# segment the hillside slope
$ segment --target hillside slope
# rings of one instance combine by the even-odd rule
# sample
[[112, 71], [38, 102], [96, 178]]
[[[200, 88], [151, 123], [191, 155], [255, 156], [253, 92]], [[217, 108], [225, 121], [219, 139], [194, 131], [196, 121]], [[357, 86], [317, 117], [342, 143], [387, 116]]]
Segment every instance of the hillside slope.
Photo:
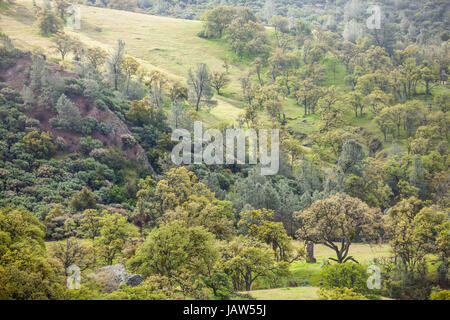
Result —
[[[81, 12], [81, 29], [73, 31], [66, 29], [66, 32], [77, 35], [84, 44], [89, 46], [96, 45], [108, 50], [115, 46], [118, 39], [125, 41], [127, 54], [137, 58], [140, 63], [151, 69], [157, 69], [164, 72], [173, 78], [185, 79], [189, 69], [194, 67], [198, 63], [205, 63], [210, 66], [221, 66], [224, 60], [230, 60], [230, 54], [221, 41], [211, 41], [199, 38], [197, 34], [201, 29], [201, 23], [197, 21], [186, 20], [154, 16], [111, 9], [99, 8], [87, 6], [80, 6]], [[56, 58], [56, 53], [48, 50], [51, 45], [50, 39], [40, 36], [35, 25], [35, 19], [32, 9], [32, 1], [25, 0], [3, 10], [0, 14], [0, 29], [10, 37], [18, 47], [25, 49], [38, 49]], [[247, 68], [237, 64], [231, 64], [229, 71], [231, 82], [228, 88], [225, 92], [226, 98], [216, 96], [214, 99], [218, 101], [217, 107], [212, 110], [210, 115], [204, 115], [206, 122], [227, 121], [235, 121], [241, 112], [240, 105], [240, 86], [239, 79]], [[116, 21], [127, 21], [126, 26]]]
[[[108, 134], [103, 134], [97, 130], [93, 132], [92, 137], [101, 141], [107, 147], [113, 146], [123, 150], [125, 155], [130, 159], [137, 160], [142, 163], [145, 168], [152, 169], [144, 150], [138, 143], [130, 148], [123, 148], [121, 137], [125, 135], [133, 135], [126, 124], [113, 112], [107, 108], [103, 110], [98, 109], [92, 101], [81, 95], [71, 95], [70, 99], [79, 110], [83, 118], [89, 117], [94, 118], [100, 123], [105, 124], [110, 130]], [[64, 139], [68, 152], [80, 152], [80, 139], [84, 136], [81, 133], [69, 132], [65, 130], [55, 128], [50, 125], [50, 119], [55, 116], [55, 112], [50, 110], [45, 106], [40, 105], [35, 98], [36, 102], [34, 106], [24, 113], [31, 118], [39, 120], [39, 126], [42, 131], [51, 132], [54, 137], [60, 137]], [[27, 80], [24, 71], [29, 70], [32, 63], [31, 54], [27, 53], [21, 58], [16, 61], [16, 64], [0, 73], [0, 79], [18, 92], [22, 90]], [[79, 79], [77, 75], [59, 70], [57, 65], [50, 63], [46, 63], [47, 67], [51, 69], [59, 79], [67, 78]], [[41, 92], [34, 92], [36, 98]]]

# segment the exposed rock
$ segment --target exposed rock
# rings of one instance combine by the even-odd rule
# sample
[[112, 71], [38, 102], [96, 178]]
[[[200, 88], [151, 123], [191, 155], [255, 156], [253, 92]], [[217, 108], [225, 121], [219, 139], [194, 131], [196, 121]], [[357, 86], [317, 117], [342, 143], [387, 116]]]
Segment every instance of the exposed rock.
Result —
[[141, 276], [142, 275], [137, 274], [133, 275], [127, 280], [126, 285], [129, 286], [133, 286], [131, 287], [137, 286], [143, 281], [143, 277]]
[[136, 286], [140, 284], [143, 280], [142, 276], [137, 274], [132, 274], [127, 272], [124, 265], [120, 264], [115, 265], [103, 267], [94, 271], [87, 276], [89, 279], [99, 284], [101, 288], [101, 290], [107, 293], [110, 293], [119, 289], [123, 285], [132, 286]]

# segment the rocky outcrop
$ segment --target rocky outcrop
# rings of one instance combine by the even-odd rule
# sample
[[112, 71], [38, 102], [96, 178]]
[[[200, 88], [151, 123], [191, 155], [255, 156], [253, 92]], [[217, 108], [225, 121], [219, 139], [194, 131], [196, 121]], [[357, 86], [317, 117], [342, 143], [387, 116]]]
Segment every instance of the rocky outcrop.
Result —
[[105, 138], [101, 136], [95, 137], [105, 142], [115, 145], [124, 150], [125, 154], [131, 159], [135, 159], [141, 162], [145, 169], [149, 169], [153, 171], [153, 169], [150, 164], [146, 155], [145, 151], [140, 144], [136, 143], [133, 147], [126, 150], [123, 149], [121, 138], [124, 135], [128, 135], [132, 136], [131, 132], [127, 126], [115, 113], [108, 109], [101, 111], [97, 108], [93, 107], [86, 115], [95, 118], [100, 122], [105, 123], [109, 127], [111, 131], [109, 135]]
[[103, 292], [110, 293], [115, 291], [119, 289], [122, 285], [132, 286], [136, 286], [140, 284], [143, 279], [141, 275], [128, 273], [126, 270], [124, 265], [120, 264], [115, 265], [103, 267], [94, 271], [87, 276], [90, 280], [96, 282], [100, 287]]

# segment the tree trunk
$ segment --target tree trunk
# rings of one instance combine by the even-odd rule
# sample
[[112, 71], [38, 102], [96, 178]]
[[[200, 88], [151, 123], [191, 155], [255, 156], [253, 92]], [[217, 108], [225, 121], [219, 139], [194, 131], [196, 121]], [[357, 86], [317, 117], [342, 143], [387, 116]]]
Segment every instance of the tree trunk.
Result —
[[314, 243], [312, 241], [308, 241], [306, 245], [307, 255], [307, 263], [316, 263], [317, 260], [316, 259], [314, 256]]
[[304, 108], [305, 106], [304, 117], [308, 116], [307, 115], [307, 102], [305, 97], [304, 102]]

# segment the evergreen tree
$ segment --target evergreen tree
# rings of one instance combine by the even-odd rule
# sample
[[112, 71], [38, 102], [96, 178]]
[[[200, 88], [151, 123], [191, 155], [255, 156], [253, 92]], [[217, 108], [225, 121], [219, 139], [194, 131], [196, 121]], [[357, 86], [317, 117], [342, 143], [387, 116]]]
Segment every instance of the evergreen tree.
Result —
[[63, 93], [58, 100], [55, 108], [58, 114], [56, 118], [51, 119], [51, 123], [53, 126], [68, 130], [78, 131], [80, 129], [82, 118], [79, 110]]

